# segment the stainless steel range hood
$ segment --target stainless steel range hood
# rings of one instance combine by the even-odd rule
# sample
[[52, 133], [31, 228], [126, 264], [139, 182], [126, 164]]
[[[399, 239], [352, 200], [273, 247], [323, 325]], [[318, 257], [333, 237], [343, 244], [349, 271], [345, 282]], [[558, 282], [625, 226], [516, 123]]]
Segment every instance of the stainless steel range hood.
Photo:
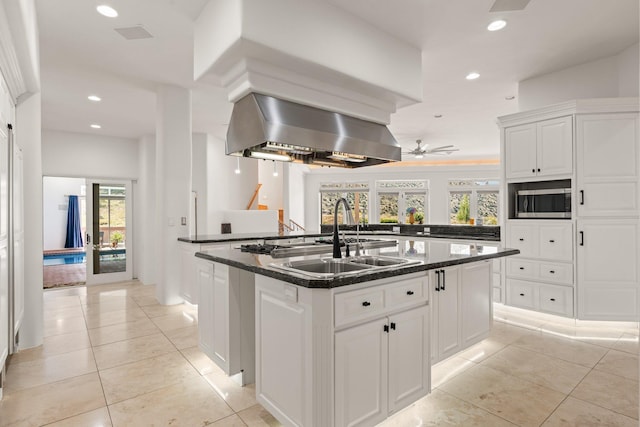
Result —
[[374, 165], [401, 160], [401, 148], [386, 126], [376, 123], [252, 92], [234, 104], [233, 110], [227, 133], [226, 154], [240, 156], [282, 161], [291, 161], [300, 163], [351, 168]]

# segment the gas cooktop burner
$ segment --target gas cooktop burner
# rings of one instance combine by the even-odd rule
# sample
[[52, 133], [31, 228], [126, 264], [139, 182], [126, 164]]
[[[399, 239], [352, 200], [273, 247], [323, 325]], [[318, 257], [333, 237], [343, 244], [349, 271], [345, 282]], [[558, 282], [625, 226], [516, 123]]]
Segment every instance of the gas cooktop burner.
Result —
[[279, 246], [271, 244], [246, 244], [240, 246], [241, 252], [246, 252], [260, 254], [270, 254], [272, 250], [278, 248]]

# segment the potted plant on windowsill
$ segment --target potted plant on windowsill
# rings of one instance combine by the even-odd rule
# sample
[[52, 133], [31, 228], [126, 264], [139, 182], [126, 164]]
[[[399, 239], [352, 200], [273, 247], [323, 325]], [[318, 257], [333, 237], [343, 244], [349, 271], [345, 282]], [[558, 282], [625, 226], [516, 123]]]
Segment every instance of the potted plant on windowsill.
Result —
[[409, 215], [409, 219], [408, 220], [410, 224], [414, 224], [415, 220], [415, 215], [417, 211], [418, 210], [414, 207], [409, 207], [406, 209], [406, 213]]
[[123, 241], [123, 234], [119, 231], [115, 231], [115, 232], [111, 234], [111, 244], [113, 249], [117, 248], [118, 244]]
[[423, 224], [424, 216], [425, 215], [421, 212], [416, 212], [414, 215], [415, 222], [416, 220], [418, 224]]

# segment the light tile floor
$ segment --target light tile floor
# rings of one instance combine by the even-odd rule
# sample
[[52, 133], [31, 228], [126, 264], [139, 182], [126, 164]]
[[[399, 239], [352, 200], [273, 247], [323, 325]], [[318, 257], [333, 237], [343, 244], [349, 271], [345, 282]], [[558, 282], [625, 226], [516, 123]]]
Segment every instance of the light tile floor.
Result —
[[[143, 286], [134, 281], [116, 284], [51, 290], [44, 293], [44, 342], [42, 346], [22, 351], [12, 357], [8, 365], [3, 399], [0, 403], [0, 426], [209, 426], [218, 427], [249, 426], [278, 426], [278, 422], [255, 401], [255, 387], [238, 387], [197, 348], [197, 312], [189, 305], [161, 306], [155, 299], [153, 286]], [[537, 315], [497, 305], [493, 330], [489, 338], [434, 367], [432, 375], [432, 393], [384, 422], [383, 426], [638, 426], [638, 326], [631, 323], [581, 322], [549, 316]]]

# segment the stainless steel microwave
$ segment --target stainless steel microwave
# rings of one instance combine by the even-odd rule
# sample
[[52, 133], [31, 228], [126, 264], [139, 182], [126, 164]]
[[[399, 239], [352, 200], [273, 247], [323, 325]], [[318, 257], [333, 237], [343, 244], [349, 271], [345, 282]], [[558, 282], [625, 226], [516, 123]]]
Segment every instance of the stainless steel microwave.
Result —
[[571, 192], [570, 188], [555, 188], [551, 189], [519, 190], [515, 192], [515, 214], [516, 218], [571, 218]]

